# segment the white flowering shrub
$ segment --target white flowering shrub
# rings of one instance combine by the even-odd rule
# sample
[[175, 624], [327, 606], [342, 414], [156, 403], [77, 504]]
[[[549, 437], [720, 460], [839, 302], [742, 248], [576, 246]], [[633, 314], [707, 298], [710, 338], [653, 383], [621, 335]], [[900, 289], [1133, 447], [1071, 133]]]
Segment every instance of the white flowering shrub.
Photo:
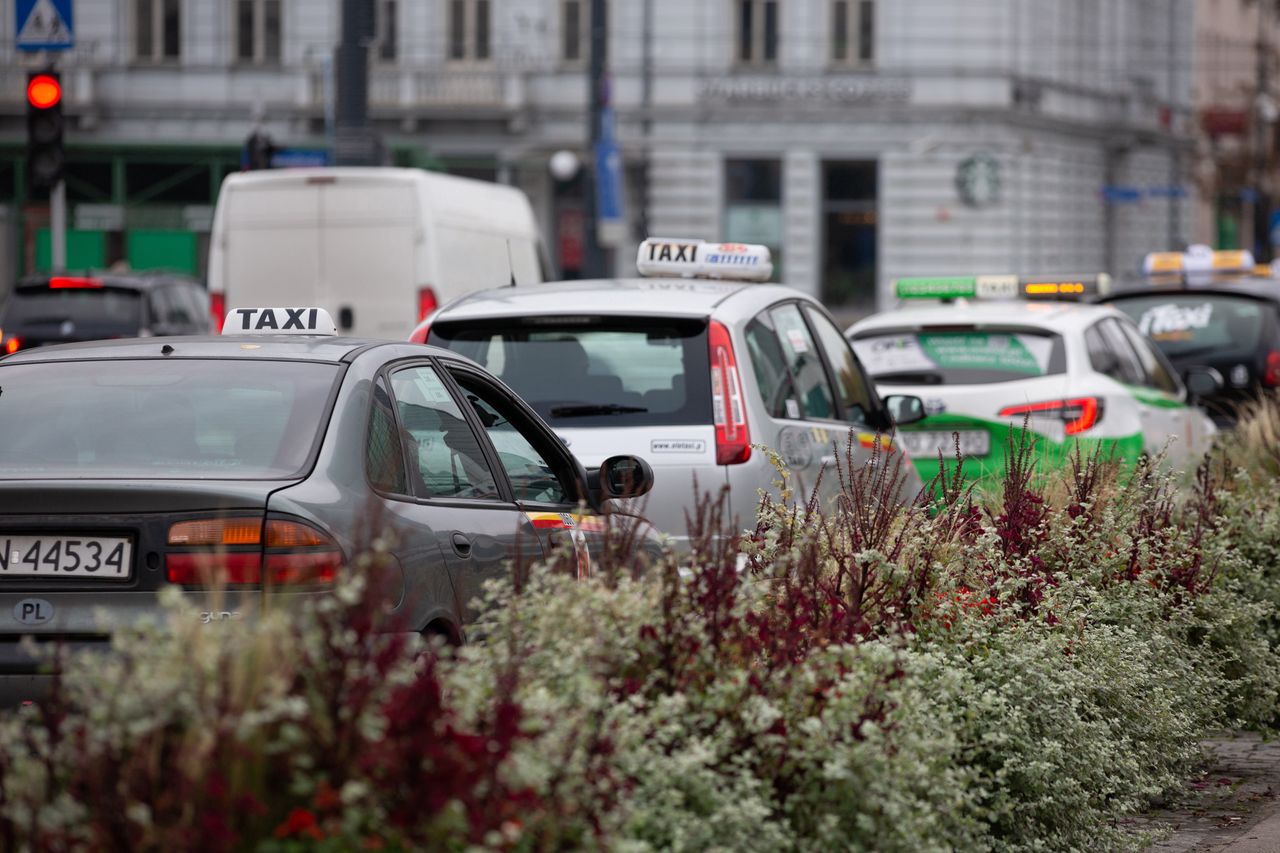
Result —
[[[1002, 487], [977, 497], [960, 481], [939, 481], [915, 507], [897, 505], [902, 470], [892, 460], [840, 465], [841, 502], [825, 515], [810, 502], [762, 500], [755, 529], [737, 532], [712, 494], [690, 521], [694, 554], [643, 567], [625, 547], [605, 549], [590, 580], [547, 567], [518, 567], [511, 582], [490, 584], [481, 644], [420, 652], [387, 628], [374, 606], [378, 549], [327, 598], [296, 613], [263, 612], [248, 631], [213, 630], [177, 620], [119, 634], [111, 657], [67, 661], [53, 700], [0, 719], [0, 847], [7, 849], [492, 849], [1005, 851], [1137, 848], [1143, 839], [1118, 831], [1114, 821], [1179, 784], [1199, 758], [1198, 742], [1218, 726], [1272, 726], [1277, 718], [1280, 500], [1272, 485], [1280, 467], [1248, 423], [1203, 465], [1189, 488], [1145, 465], [1128, 472], [1102, 458], [1077, 458], [1059, 472], [1036, 472], [1031, 447], [1015, 446]], [[1254, 416], [1280, 422], [1274, 402]]]

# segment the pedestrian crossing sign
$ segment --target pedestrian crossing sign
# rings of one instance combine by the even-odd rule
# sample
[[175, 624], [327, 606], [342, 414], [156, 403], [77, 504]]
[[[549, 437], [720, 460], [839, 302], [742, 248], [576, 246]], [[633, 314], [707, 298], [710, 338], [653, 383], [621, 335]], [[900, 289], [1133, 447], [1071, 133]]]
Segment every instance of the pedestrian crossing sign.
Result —
[[15, 28], [17, 49], [29, 51], [50, 50], [65, 50], [74, 47], [72, 0], [15, 0]]

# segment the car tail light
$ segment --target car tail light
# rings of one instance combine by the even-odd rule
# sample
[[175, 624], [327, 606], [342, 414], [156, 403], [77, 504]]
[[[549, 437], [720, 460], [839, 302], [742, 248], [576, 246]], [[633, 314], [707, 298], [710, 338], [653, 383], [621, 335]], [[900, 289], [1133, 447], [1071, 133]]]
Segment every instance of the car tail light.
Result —
[[1276, 387], [1280, 386], [1280, 351], [1273, 350], [1268, 352], [1266, 359], [1262, 382], [1266, 387]]
[[66, 276], [54, 276], [49, 279], [49, 287], [52, 289], [100, 289], [103, 285], [101, 280], [95, 278]]
[[209, 296], [211, 321], [214, 334], [221, 334], [226, 313], [225, 306], [225, 294], [221, 292], [210, 292]]
[[713, 415], [715, 427], [717, 464], [724, 465], [745, 463], [750, 457], [751, 451], [747, 419], [740, 378], [729, 332], [723, 324], [711, 321], [708, 338], [711, 372]]
[[418, 322], [425, 320], [431, 313], [435, 311], [439, 304], [436, 295], [431, 287], [427, 286], [419, 287], [418, 294]]
[[3, 341], [3, 350], [4, 354], [12, 354], [18, 351], [22, 346], [22, 339], [17, 336], [13, 336]]
[[326, 534], [305, 523], [273, 518], [266, 521], [265, 528], [260, 517], [202, 519], [175, 523], [170, 529], [168, 543], [173, 549], [166, 555], [166, 575], [170, 583], [196, 587], [226, 585], [311, 585], [332, 583], [342, 562], [342, 554], [336, 542]]
[[1089, 430], [1103, 418], [1103, 400], [1095, 397], [1084, 397], [1019, 405], [1006, 407], [1000, 410], [999, 416], [1003, 418], [1030, 415], [1036, 417], [1059, 418], [1064, 422], [1066, 435], [1075, 435]]
[[431, 323], [425, 320], [418, 324], [409, 337], [409, 341], [415, 343], [420, 343], [425, 344], [428, 337]]

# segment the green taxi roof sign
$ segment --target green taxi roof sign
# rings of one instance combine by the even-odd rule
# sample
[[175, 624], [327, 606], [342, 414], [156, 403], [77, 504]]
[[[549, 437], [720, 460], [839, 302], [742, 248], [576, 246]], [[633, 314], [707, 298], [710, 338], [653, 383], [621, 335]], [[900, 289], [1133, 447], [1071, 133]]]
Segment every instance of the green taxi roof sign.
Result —
[[983, 275], [979, 276], [901, 278], [895, 282], [895, 295], [900, 299], [1014, 299], [1019, 295], [1019, 278], [1015, 275]]

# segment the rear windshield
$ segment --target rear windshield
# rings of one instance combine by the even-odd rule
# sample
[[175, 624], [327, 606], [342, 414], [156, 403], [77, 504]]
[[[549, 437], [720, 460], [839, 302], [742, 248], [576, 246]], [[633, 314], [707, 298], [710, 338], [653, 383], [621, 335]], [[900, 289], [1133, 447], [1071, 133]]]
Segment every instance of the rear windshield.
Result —
[[865, 368], [878, 381], [900, 384], [987, 384], [1062, 373], [1065, 369], [1064, 347], [1060, 336], [1023, 331], [975, 330], [925, 330], [877, 333], [861, 336], [852, 342], [854, 349]]
[[1114, 300], [1112, 304], [1130, 316], [1143, 334], [1151, 338], [1170, 358], [1191, 357], [1203, 354], [1224, 355], [1238, 353], [1251, 354], [1258, 348], [1264, 333], [1268, 308], [1265, 303], [1252, 299], [1227, 295], [1185, 293], [1132, 297]]
[[706, 324], [658, 318], [618, 321], [589, 318], [576, 322], [538, 321], [536, 325], [500, 327], [489, 321], [479, 327], [450, 325], [432, 328], [428, 343], [448, 348], [479, 362], [509, 385], [546, 420], [559, 427], [707, 424], [712, 420]]
[[5, 304], [0, 326], [13, 333], [36, 333], [45, 330], [57, 330], [68, 322], [73, 325], [76, 337], [97, 336], [102, 337], [119, 336], [132, 337], [137, 335], [142, 323], [142, 300], [138, 291], [106, 288], [29, 289], [23, 288], [13, 292]]
[[145, 359], [0, 365], [0, 479], [83, 478], [163, 479], [285, 479], [302, 473], [322, 423], [339, 367], [328, 364], [234, 360], [153, 360]]

